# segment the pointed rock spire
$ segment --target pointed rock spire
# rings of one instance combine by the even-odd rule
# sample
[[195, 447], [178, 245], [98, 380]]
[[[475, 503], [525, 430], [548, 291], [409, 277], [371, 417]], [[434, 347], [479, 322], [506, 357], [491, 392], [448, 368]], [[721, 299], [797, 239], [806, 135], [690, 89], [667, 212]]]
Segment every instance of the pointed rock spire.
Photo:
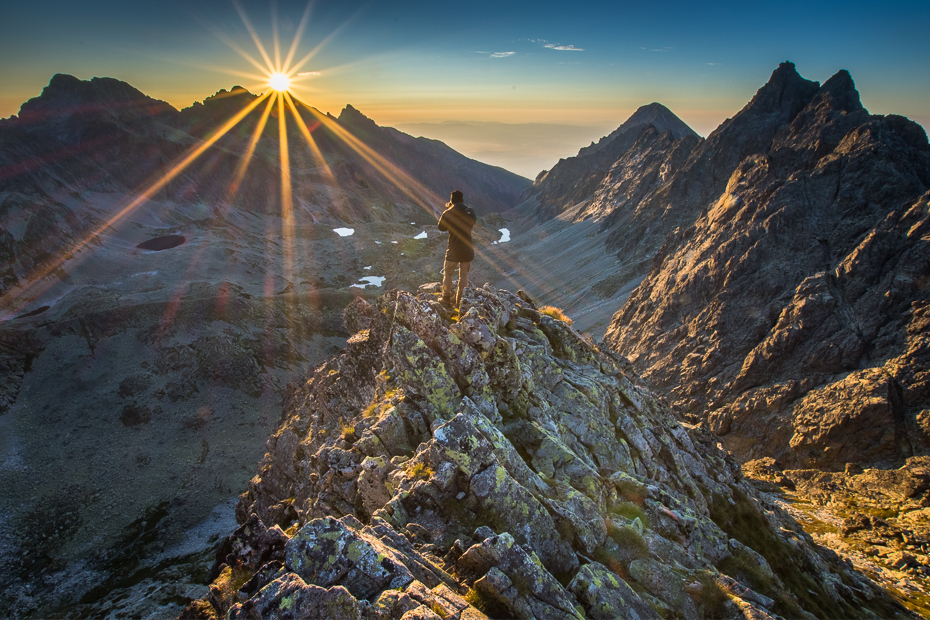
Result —
[[811, 100], [817, 92], [820, 85], [815, 81], [809, 81], [800, 76], [796, 70], [794, 63], [787, 61], [778, 66], [773, 72], [769, 80], [756, 94], [752, 99], [737, 115], [777, 115], [777, 125], [783, 125], [791, 121]]
[[859, 94], [852, 78], [847, 70], [840, 70], [825, 83], [817, 94], [818, 98], [829, 104], [833, 110], [849, 113], [865, 110], [861, 103]]

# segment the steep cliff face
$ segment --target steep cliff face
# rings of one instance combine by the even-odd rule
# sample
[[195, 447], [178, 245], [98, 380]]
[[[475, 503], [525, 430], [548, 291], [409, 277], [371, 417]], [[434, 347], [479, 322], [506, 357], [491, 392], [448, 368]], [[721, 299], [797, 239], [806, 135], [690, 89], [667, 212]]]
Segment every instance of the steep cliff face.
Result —
[[[755, 152], [742, 159], [719, 192], [691, 225], [677, 229], [665, 242], [645, 280], [615, 316], [604, 342], [629, 357], [656, 387], [669, 393], [675, 406], [693, 418], [706, 420], [741, 461], [764, 456], [779, 458], [784, 466], [841, 469], [849, 462], [873, 466], [898, 466], [908, 456], [930, 450], [927, 315], [930, 291], [930, 149], [923, 129], [900, 116], [871, 116], [862, 106], [850, 75], [842, 70], [809, 96], [810, 83], [791, 78], [780, 106], [772, 107], [776, 92], [762, 89], [748, 108], [765, 104], [772, 131], [771, 144], [754, 143]], [[722, 172], [729, 168], [712, 158], [707, 165]]]
[[739, 468], [705, 430], [677, 422], [620, 356], [599, 348], [563, 322], [538, 312], [531, 303], [504, 290], [468, 289], [459, 318], [449, 319], [437, 302], [436, 285], [427, 285], [417, 295], [394, 290], [370, 305], [360, 300], [346, 309], [345, 322], [354, 333], [344, 353], [319, 366], [305, 384], [295, 387], [286, 404], [283, 423], [267, 444], [268, 451], [236, 511], [241, 526], [219, 546], [208, 598], [192, 603], [181, 617], [282, 618], [513, 618], [808, 617], [905, 617], [906, 612], [830, 552], [814, 545], [797, 524], [742, 481]]

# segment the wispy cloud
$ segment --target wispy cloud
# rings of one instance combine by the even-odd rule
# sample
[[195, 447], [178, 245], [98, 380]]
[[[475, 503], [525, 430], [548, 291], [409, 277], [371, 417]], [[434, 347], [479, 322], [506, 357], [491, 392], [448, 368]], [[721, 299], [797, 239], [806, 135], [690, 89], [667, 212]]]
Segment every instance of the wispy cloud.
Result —
[[508, 51], [504, 52], [496, 52], [491, 54], [490, 57], [493, 58], [503, 58], [511, 56], [515, 54], [516, 52], [511, 51]]
[[718, 66], [722, 63], [712, 62], [707, 62], [706, 65], [713, 66]]
[[318, 76], [322, 74], [318, 71], [304, 71], [306, 72], [302, 72], [298, 73], [298, 76], [302, 77], [309, 76]]
[[641, 47], [642, 51], [643, 50], [654, 52], [667, 52], [672, 50], [675, 48], [671, 47], [653, 48]]
[[545, 48], [560, 51], [584, 51], [584, 48], [580, 48], [570, 44], [568, 45], [553, 43], [545, 39], [529, 38], [523, 40], [543, 46]]
[[573, 45], [558, 45], [551, 43], [549, 43], [544, 45], [545, 48], [561, 51], [584, 51], [584, 48], [578, 48]]

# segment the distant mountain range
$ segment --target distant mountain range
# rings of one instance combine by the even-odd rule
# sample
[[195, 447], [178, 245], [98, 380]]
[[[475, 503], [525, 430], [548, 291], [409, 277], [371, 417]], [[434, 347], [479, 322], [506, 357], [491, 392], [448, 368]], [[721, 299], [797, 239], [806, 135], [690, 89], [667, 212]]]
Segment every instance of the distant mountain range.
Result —
[[[179, 111], [113, 78], [96, 78], [86, 81], [62, 74], [54, 76], [41, 95], [24, 103], [18, 117], [0, 121], [0, 182], [5, 195], [0, 206], [0, 294], [30, 277], [52, 256], [77, 250], [86, 234], [103, 226], [114, 214], [80, 207], [88, 192], [132, 198], [142, 192], [259, 97], [237, 87]], [[440, 209], [452, 189], [460, 189], [484, 213], [509, 209], [530, 181], [506, 171], [466, 158], [440, 142], [412, 137], [393, 129], [380, 127], [350, 105], [336, 119], [296, 101], [305, 132], [284, 106], [295, 222], [342, 224], [373, 221], [404, 222]], [[155, 193], [155, 198], [180, 204], [210, 204], [210, 217], [221, 217], [229, 206], [256, 213], [281, 214], [281, 174], [279, 170], [279, 108], [273, 104], [250, 161], [242, 161], [265, 108], [264, 102], [245, 115], [236, 126]], [[244, 164], [244, 173], [233, 193], [230, 186]], [[305, 134], [312, 136], [313, 146], [308, 144]]]

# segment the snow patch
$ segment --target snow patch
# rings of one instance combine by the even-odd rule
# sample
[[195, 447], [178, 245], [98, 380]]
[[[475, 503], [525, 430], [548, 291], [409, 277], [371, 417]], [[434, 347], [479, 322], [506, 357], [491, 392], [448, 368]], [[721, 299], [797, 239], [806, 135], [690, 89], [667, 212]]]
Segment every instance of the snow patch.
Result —
[[502, 235], [501, 239], [497, 241], [492, 242], [492, 245], [500, 243], [504, 243], [509, 242], [511, 238], [509, 228], [502, 228], [498, 230]]
[[413, 237], [415, 239], [425, 239], [427, 238], [427, 234], [426, 231], [424, 231], [419, 234]]
[[372, 286], [381, 287], [386, 277], [380, 276], [368, 276], [359, 278], [360, 282], [349, 286], [352, 287], [365, 288], [370, 285]]
[[339, 228], [334, 228], [333, 231], [342, 237], [350, 236], [354, 234], [355, 230], [352, 228], [347, 228], [341, 227]]

